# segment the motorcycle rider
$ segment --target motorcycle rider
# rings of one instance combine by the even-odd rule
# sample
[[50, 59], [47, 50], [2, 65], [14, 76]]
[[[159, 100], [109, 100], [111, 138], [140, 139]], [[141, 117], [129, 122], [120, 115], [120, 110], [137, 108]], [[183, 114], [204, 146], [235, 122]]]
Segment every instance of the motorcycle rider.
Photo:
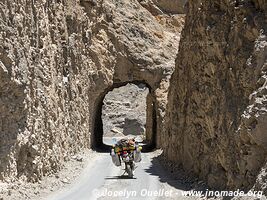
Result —
[[113, 146], [111, 150], [111, 155], [113, 163], [117, 166], [121, 166], [121, 157], [123, 154], [123, 152], [128, 152], [133, 157], [133, 161], [131, 161], [131, 165], [132, 171], [131, 169], [132, 173], [134, 169], [134, 162], [140, 162], [141, 160], [141, 150], [142, 148], [137, 145], [136, 146], [135, 140], [134, 138], [128, 139], [124, 138], [120, 140], [114, 145]]
[[[117, 142], [113, 148], [115, 152], [116, 153], [120, 155], [120, 154], [123, 150], [127, 150], [127, 151], [131, 150], [135, 150], [136, 146], [135, 145], [135, 139], [133, 138], [129, 139], [123, 138]], [[120, 164], [121, 163], [121, 159], [119, 155]]]

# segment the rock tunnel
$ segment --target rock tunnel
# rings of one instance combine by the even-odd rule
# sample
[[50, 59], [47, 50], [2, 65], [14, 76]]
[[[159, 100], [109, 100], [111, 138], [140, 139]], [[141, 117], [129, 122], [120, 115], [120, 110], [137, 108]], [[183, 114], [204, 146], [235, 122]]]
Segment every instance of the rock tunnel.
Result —
[[144, 84], [149, 90], [149, 92], [146, 99], [146, 131], [145, 136], [146, 134], [146, 140], [145, 144], [143, 148], [143, 151], [149, 151], [153, 150], [156, 146], [157, 125], [156, 104], [151, 86], [146, 82], [144, 81], [126, 81], [128, 82], [123, 82], [115, 83], [111, 86], [107, 88], [104, 92], [102, 92], [96, 100], [96, 105], [92, 123], [93, 127], [91, 135], [91, 147], [96, 150], [99, 151], [106, 151], [110, 149], [110, 145], [104, 144], [103, 139], [103, 124], [102, 113], [103, 103], [104, 99], [108, 92], [112, 91], [113, 89], [125, 86], [130, 83], [136, 85], [140, 84]]

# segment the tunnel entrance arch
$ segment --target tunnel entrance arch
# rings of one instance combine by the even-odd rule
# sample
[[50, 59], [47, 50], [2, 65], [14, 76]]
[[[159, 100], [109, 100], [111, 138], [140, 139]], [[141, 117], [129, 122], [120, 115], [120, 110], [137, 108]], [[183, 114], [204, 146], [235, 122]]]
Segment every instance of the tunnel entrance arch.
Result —
[[130, 83], [131, 84], [136, 84], [134, 85], [143, 84], [149, 89], [149, 92], [146, 101], [147, 110], [146, 117], [146, 133], [147, 143], [143, 147], [143, 151], [149, 151], [155, 148], [156, 146], [157, 123], [156, 116], [157, 116], [156, 111], [155, 101], [153, 93], [151, 86], [144, 81], [126, 81], [128, 82], [113, 83], [113, 85], [109, 87], [103, 92], [100, 94], [96, 100], [95, 105], [96, 106], [93, 118], [93, 124], [92, 122], [93, 127], [91, 135], [91, 143], [92, 149], [94, 149], [98, 151], [106, 151], [110, 149], [110, 146], [104, 144], [103, 139], [104, 132], [103, 128], [102, 111], [104, 103], [105, 96], [106, 96], [108, 92], [112, 91], [113, 89], [125, 86]]

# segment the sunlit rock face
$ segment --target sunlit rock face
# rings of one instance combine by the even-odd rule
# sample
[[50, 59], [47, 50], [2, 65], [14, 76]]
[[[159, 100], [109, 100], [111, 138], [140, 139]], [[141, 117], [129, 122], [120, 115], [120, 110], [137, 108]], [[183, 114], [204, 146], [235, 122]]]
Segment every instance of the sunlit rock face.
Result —
[[266, 12], [267, 6], [265, 1], [252, 0], [248, 1], [213, 1], [191, 0], [186, 6], [187, 16], [180, 44], [175, 71], [172, 77], [168, 101], [164, 151], [167, 158], [176, 164], [180, 164], [189, 172], [197, 175], [208, 182], [211, 187], [248, 188], [253, 186], [258, 175], [258, 181], [264, 182], [264, 169], [262, 177], [260, 171], [266, 159], [267, 125], [267, 34]]
[[104, 105], [102, 109], [102, 114], [104, 137], [113, 137], [136, 136], [145, 136], [146, 118], [146, 111], [147, 111], [146, 107], [147, 102], [146, 101], [149, 90], [144, 84], [134, 85], [136, 84], [128, 84], [124, 86], [114, 89], [108, 93], [105, 97], [104, 101]]
[[[151, 89], [150, 101], [154, 102], [157, 118], [157, 129], [160, 134], [165, 111], [170, 76], [174, 69], [176, 55], [178, 48], [180, 32], [183, 26], [183, 15], [175, 15], [175, 20], [171, 20], [171, 15], [154, 15], [136, 0], [65, 0], [44, 0], [38, 1], [22, 0], [18, 2], [3, 0], [0, 4], [0, 109], [0, 180], [10, 181], [17, 178], [21, 178], [32, 181], [37, 181], [44, 175], [59, 170], [63, 162], [68, 160], [69, 156], [83, 149], [92, 147], [99, 136], [95, 129], [95, 120], [98, 113], [98, 105], [102, 103], [104, 95], [115, 85], [127, 82], [140, 81], [146, 83]], [[148, 112], [149, 117], [152, 112]]]

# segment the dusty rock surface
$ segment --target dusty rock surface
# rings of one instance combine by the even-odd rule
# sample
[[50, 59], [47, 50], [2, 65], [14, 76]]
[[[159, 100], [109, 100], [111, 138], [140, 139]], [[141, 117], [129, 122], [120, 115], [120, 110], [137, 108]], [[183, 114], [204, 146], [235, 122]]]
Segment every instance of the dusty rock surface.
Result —
[[111, 91], [105, 96], [103, 109], [102, 114], [104, 137], [113, 137], [113, 136], [117, 137], [131, 135], [145, 135], [146, 117], [146, 101], [149, 90], [144, 84], [134, 85], [136, 84], [127, 84], [127, 85], [119, 88], [115, 88], [115, 89]]
[[154, 14], [161, 14], [165, 13], [170, 14], [183, 14], [185, 9], [185, 5], [187, 1], [188, 0], [139, 0], [140, 3]]
[[[156, 129], [160, 132], [165, 112], [169, 80], [174, 68], [175, 59], [179, 42], [179, 32], [182, 30], [184, 15], [172, 15], [175, 20], [171, 20], [172, 16], [167, 14], [155, 16], [136, 0], [57, 0], [43, 0], [39, 1], [23, 0], [16, 2], [4, 0], [0, 4], [0, 137], [0, 179], [9, 182], [18, 180], [38, 181], [43, 177], [59, 170], [64, 162], [73, 154], [87, 148], [94, 147], [101, 143], [102, 137], [98, 124], [102, 101], [106, 93], [118, 85], [136, 81], [144, 82], [150, 86], [151, 90], [150, 94], [157, 123]], [[149, 109], [148, 116], [152, 116], [152, 109]]]
[[82, 170], [87, 166], [90, 161], [91, 163], [98, 154], [90, 150], [86, 150], [74, 155], [70, 157], [68, 161], [64, 163], [64, 165], [59, 172], [47, 176], [42, 180], [35, 183], [26, 183], [22, 181], [17, 181], [10, 183], [0, 182], [0, 199], [7, 200], [16, 200], [20, 199], [29, 200], [29, 199], [34, 200], [46, 199], [53, 192], [58, 192], [62, 190], [69, 185], [75, 181], [81, 173]]
[[266, 77], [267, 55], [266, 16], [267, 6], [266, 2], [257, 0], [245, 1], [213, 1], [191, 0], [187, 6], [187, 14], [185, 26], [182, 35], [178, 56], [176, 60], [176, 68], [172, 77], [168, 101], [167, 123], [165, 135], [164, 152], [168, 159], [181, 166], [189, 172], [197, 175], [208, 182], [209, 186], [217, 188], [251, 188], [255, 184], [257, 176], [259, 175], [257, 182], [259, 187], [266, 179], [265, 170], [267, 133], [266, 129], [267, 103], [267, 81]]

